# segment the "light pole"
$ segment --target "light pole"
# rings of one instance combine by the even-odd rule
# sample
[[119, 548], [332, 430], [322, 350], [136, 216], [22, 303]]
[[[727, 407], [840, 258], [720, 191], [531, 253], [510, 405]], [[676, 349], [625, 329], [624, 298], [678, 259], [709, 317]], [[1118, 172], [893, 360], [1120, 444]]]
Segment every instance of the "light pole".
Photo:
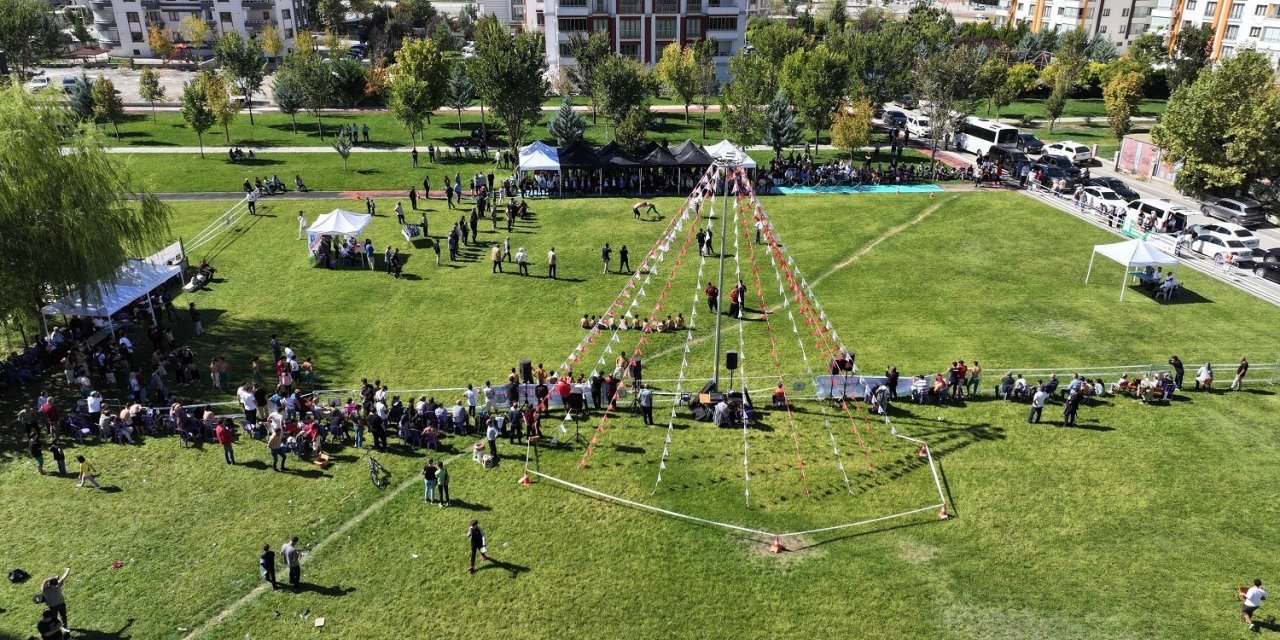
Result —
[[722, 216], [720, 234], [719, 269], [717, 286], [720, 292], [717, 298], [715, 310], [716, 316], [714, 335], [714, 363], [712, 383], [719, 390], [720, 361], [721, 357], [721, 324], [723, 315], [720, 310], [720, 300], [723, 296], [723, 284], [724, 280], [727, 218], [727, 211], [729, 199], [729, 178], [730, 170], [738, 164], [737, 154], [731, 151], [715, 159], [718, 170], [723, 172], [722, 180], [724, 205], [722, 209]]

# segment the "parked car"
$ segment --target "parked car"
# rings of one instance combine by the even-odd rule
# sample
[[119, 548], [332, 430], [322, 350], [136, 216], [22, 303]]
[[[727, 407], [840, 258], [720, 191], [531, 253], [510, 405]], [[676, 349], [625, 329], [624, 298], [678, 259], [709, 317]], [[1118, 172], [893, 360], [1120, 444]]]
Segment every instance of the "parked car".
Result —
[[1097, 208], [1102, 206], [1111, 207], [1124, 208], [1125, 202], [1116, 192], [1109, 188], [1097, 186], [1088, 186], [1083, 189], [1085, 204], [1088, 206]]
[[1244, 226], [1250, 226], [1260, 224], [1265, 221], [1265, 212], [1263, 206], [1255, 200], [1243, 197], [1234, 197], [1230, 198], [1210, 198], [1201, 203], [1201, 212], [1210, 217]]
[[1272, 262], [1268, 262], [1255, 266], [1253, 273], [1259, 277], [1275, 282], [1280, 283], [1280, 265]]
[[61, 86], [64, 92], [71, 92], [75, 86], [81, 82], [80, 78], [73, 76], [64, 76], [61, 81]]
[[1187, 227], [1188, 216], [1196, 214], [1194, 210], [1179, 206], [1167, 199], [1143, 198], [1128, 203], [1128, 208], [1131, 213], [1146, 214], [1154, 214], [1159, 223], [1158, 232], [1175, 233]]
[[1017, 147], [1029, 154], [1039, 154], [1043, 153], [1045, 143], [1039, 139], [1033, 134], [1029, 133], [1019, 133], [1017, 137]]
[[992, 162], [1004, 168], [1007, 172], [1011, 172], [1019, 166], [1023, 164], [1032, 164], [1028, 156], [1013, 145], [997, 145], [992, 147], [988, 153], [988, 156]]
[[1063, 157], [1067, 158], [1069, 161], [1077, 165], [1089, 163], [1093, 160], [1093, 154], [1090, 147], [1071, 141], [1061, 141], [1047, 145], [1044, 149], [1044, 154]]
[[1280, 263], [1280, 247], [1262, 250], [1261, 259], [1267, 263]]
[[1036, 160], [1036, 165], [1056, 167], [1066, 172], [1072, 176], [1073, 180], [1078, 180], [1081, 173], [1080, 169], [1073, 164], [1070, 160], [1064, 157], [1050, 155], [1046, 153]]
[[1117, 193], [1126, 202], [1130, 202], [1140, 199], [1141, 195], [1127, 186], [1124, 182], [1117, 178], [1103, 177], [1097, 177], [1088, 181], [1088, 185], [1093, 186], [1106, 187]]
[[37, 91], [50, 87], [51, 82], [48, 76], [42, 75], [38, 75], [26, 83], [27, 89], [31, 91]]
[[908, 118], [904, 112], [896, 109], [886, 109], [883, 117], [884, 125], [902, 127], [907, 124]]
[[1210, 234], [1205, 234], [1190, 241], [1190, 249], [1213, 259], [1224, 258], [1229, 254], [1235, 254], [1237, 258], [1250, 259], [1262, 256], [1262, 252], [1248, 247], [1241, 241]]
[[1259, 238], [1246, 228], [1230, 223], [1211, 223], [1190, 226], [1190, 231], [1198, 236], [1207, 235], [1215, 235], [1224, 239], [1237, 240], [1247, 247], [1256, 249], [1260, 243]]
[[1067, 171], [1059, 167], [1052, 165], [1038, 165], [1044, 169], [1044, 174], [1040, 181], [1041, 185], [1047, 188], [1053, 188], [1055, 183], [1065, 178], [1066, 184], [1066, 190], [1068, 194], [1074, 190], [1076, 186], [1077, 176], [1073, 176]]

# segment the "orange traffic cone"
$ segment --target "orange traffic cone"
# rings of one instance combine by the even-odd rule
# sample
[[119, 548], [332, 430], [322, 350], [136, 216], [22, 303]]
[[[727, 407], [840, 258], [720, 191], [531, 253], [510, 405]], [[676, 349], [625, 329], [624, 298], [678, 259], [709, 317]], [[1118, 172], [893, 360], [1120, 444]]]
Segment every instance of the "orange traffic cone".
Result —
[[518, 480], [518, 484], [526, 486], [532, 484], [529, 477], [527, 469], [522, 476], [521, 480]]
[[929, 458], [929, 453], [927, 447], [923, 446], [919, 449], [918, 455], [922, 458]]
[[944, 520], [949, 520], [951, 517], [944, 503], [938, 514], [939, 519]]
[[775, 540], [770, 546], [769, 548], [772, 553], [776, 554], [786, 550], [786, 549], [782, 544], [779, 536], [775, 536]]

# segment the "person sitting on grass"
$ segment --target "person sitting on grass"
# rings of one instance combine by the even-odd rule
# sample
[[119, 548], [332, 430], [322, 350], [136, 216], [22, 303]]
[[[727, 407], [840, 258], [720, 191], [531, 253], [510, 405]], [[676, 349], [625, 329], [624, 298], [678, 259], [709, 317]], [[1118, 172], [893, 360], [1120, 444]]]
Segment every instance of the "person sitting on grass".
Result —
[[588, 314], [584, 314], [580, 322], [580, 327], [583, 329], [590, 329], [593, 325], [590, 320]]
[[1195, 380], [1195, 389], [1199, 389], [1210, 390], [1213, 380], [1213, 372], [1211, 363], [1206, 362], [1198, 371]]

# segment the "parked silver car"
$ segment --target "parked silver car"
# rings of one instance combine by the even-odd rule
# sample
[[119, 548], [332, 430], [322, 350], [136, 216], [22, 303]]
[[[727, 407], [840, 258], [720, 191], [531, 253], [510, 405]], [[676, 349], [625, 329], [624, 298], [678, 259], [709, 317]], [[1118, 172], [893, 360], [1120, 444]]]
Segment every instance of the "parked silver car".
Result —
[[1201, 203], [1201, 212], [1206, 215], [1221, 220], [1243, 226], [1259, 225], [1265, 221], [1265, 212], [1261, 203], [1246, 197], [1235, 197], [1231, 198], [1208, 198]]

